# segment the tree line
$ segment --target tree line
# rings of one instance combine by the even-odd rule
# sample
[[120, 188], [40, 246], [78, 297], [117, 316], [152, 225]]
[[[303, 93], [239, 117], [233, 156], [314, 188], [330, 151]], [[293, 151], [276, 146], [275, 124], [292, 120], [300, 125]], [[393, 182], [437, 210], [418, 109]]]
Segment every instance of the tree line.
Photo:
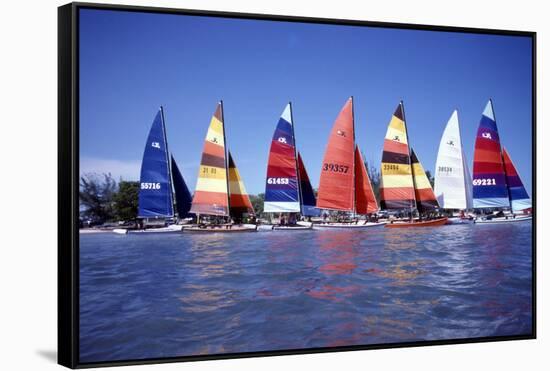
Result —
[[113, 221], [131, 221], [137, 219], [138, 209], [139, 181], [127, 181], [121, 180], [117, 183], [110, 173], [99, 174], [93, 173], [87, 173], [82, 175], [80, 179], [79, 190], [80, 218], [84, 220], [88, 220], [95, 223], [101, 223]]
[[[139, 182], [121, 180], [117, 183], [110, 173], [99, 174], [95, 173], [87, 173], [82, 175], [80, 179], [79, 190], [80, 216], [82, 220], [87, 220], [97, 223], [101, 223], [115, 221], [133, 221], [137, 219], [138, 209]], [[365, 160], [365, 165], [368, 172], [376, 199], [380, 203], [380, 171], [374, 166], [370, 166]], [[264, 193], [249, 196], [255, 212], [257, 216], [262, 216], [265, 197]], [[434, 180], [429, 171], [425, 172], [433, 188]], [[314, 190], [317, 197], [317, 189]]]

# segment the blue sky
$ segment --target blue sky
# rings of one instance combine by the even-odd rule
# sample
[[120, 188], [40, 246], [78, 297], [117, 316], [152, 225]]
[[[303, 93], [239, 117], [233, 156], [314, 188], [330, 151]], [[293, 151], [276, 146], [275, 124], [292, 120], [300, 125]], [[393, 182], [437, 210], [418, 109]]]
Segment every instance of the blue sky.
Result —
[[110, 172], [117, 177], [137, 180], [147, 134], [159, 106], [164, 105], [169, 146], [191, 190], [194, 189], [205, 133], [217, 102], [223, 98], [227, 140], [248, 192], [254, 194], [264, 191], [266, 166], [269, 146], [277, 121], [287, 102], [292, 101], [297, 143], [314, 187], [318, 185], [322, 157], [333, 121], [348, 97], [354, 95], [356, 139], [368, 161], [379, 167], [384, 136], [392, 113], [400, 99], [404, 101], [410, 142], [425, 168], [433, 171], [441, 134], [453, 110], [458, 108], [464, 147], [471, 170], [475, 135], [482, 112], [488, 99], [492, 97], [502, 143], [508, 150], [527, 188], [531, 193], [531, 119], [531, 41], [526, 37], [465, 34], [441, 32], [231, 19], [99, 10], [80, 10], [80, 145], [81, 171]]

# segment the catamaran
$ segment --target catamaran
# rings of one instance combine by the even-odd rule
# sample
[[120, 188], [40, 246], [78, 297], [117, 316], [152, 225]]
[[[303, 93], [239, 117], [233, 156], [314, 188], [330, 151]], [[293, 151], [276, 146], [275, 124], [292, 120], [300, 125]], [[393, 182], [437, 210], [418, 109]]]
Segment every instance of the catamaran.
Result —
[[[368, 216], [377, 212], [379, 209], [366, 168], [359, 149], [355, 142], [355, 133], [353, 103], [353, 97], [350, 97], [341, 110], [333, 125], [325, 152], [322, 166], [316, 207], [324, 210], [323, 223], [314, 223], [314, 229], [337, 228], [362, 228], [384, 226], [385, 222], [368, 222]], [[344, 221], [328, 222], [328, 211], [335, 211], [352, 218], [351, 222]], [[366, 215], [365, 220], [359, 220], [355, 215]]]
[[[204, 143], [203, 151], [195, 190], [190, 211], [197, 216], [197, 227], [183, 229], [187, 232], [233, 232], [256, 231], [258, 227], [254, 224], [245, 224], [241, 223], [244, 213], [254, 217], [254, 210], [239, 173], [231, 154], [227, 149], [227, 146], [223, 116], [223, 102], [219, 101], [211, 120]], [[201, 222], [201, 216], [207, 216], [210, 220]]]
[[[473, 208], [480, 210], [499, 210], [499, 214], [479, 217], [475, 219], [475, 223], [501, 223], [518, 222], [530, 220], [531, 200], [507, 151], [501, 149], [500, 139], [496, 122], [492, 100], [489, 100], [483, 112], [476, 138], [474, 155], [473, 178]], [[503, 211], [511, 211], [508, 215]]]
[[307, 217], [319, 215], [319, 211], [315, 208], [315, 196], [301, 156], [297, 150], [291, 102], [289, 102], [281, 115], [275, 130], [271, 144], [268, 161], [265, 190], [264, 213], [278, 214], [283, 222], [278, 225], [274, 224], [268, 227], [274, 230], [296, 230], [311, 229], [312, 223], [297, 220], [299, 215]]
[[138, 229], [126, 229], [120, 228], [112, 230], [118, 234], [137, 233], [155, 233], [178, 232], [182, 230], [183, 225], [173, 224], [165, 225], [177, 218], [182, 219], [188, 217], [191, 204], [191, 195], [173, 156], [169, 154], [163, 109], [161, 106], [150, 129], [146, 143], [141, 165], [139, 197], [138, 202], [138, 218], [143, 220], [146, 228]]
[[472, 209], [472, 181], [462, 143], [457, 109], [455, 109], [447, 123], [440, 142], [436, 163], [434, 188], [434, 192], [441, 209], [452, 211], [457, 211], [461, 214], [449, 218], [449, 223], [465, 223], [473, 221], [466, 216], [465, 212]]
[[[402, 100], [397, 107], [390, 121], [385, 138], [382, 159], [380, 192], [381, 206], [382, 210], [404, 210], [408, 212], [410, 219], [390, 222], [385, 227], [410, 227], [439, 226], [447, 223], [447, 218], [422, 219], [422, 214], [435, 211], [439, 205], [424, 169], [414, 151], [410, 149], [403, 104]], [[414, 220], [413, 216], [416, 209], [420, 218]]]

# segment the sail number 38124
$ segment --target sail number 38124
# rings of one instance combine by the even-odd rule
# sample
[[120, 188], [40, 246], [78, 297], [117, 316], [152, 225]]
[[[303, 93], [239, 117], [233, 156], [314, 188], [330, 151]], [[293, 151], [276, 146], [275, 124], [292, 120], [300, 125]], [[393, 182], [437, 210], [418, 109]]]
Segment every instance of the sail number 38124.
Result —
[[484, 178], [482, 179], [474, 179], [473, 181], [473, 185], [476, 186], [489, 186], [496, 185], [496, 180], [493, 178]]

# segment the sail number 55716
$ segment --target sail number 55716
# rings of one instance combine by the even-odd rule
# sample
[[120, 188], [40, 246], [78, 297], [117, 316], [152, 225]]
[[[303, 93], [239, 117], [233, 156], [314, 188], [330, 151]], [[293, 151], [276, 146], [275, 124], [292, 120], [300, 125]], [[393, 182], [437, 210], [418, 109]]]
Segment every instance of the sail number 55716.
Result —
[[161, 183], [142, 182], [141, 185], [141, 189], [150, 189], [157, 190], [161, 188]]
[[473, 181], [473, 185], [476, 186], [489, 186], [496, 185], [496, 180], [493, 178], [484, 178], [482, 179], [474, 179]]

